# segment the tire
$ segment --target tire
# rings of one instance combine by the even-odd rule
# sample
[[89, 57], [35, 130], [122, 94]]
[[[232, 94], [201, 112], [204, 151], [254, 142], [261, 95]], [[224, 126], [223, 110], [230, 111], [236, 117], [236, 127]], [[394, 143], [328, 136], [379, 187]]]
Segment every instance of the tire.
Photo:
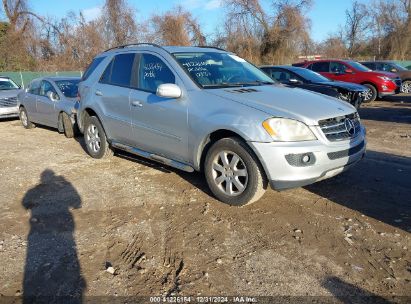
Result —
[[97, 159], [108, 158], [112, 156], [114, 152], [110, 148], [105, 132], [98, 118], [94, 116], [85, 118], [84, 133], [84, 138], [87, 150], [90, 156]]
[[258, 159], [250, 148], [241, 139], [234, 137], [220, 139], [212, 145], [208, 151], [205, 159], [204, 168], [204, 172], [206, 180], [211, 191], [215, 197], [224, 203], [235, 206], [243, 206], [258, 201], [264, 194], [268, 184], [264, 171]]
[[27, 129], [30, 129], [35, 128], [35, 124], [30, 121], [26, 110], [24, 107], [20, 107], [19, 112], [19, 117], [23, 127]]
[[62, 121], [63, 125], [64, 133], [67, 138], [73, 138], [75, 133], [74, 131], [74, 127], [68, 114], [64, 112], [60, 115], [62, 115]]
[[411, 80], [404, 80], [402, 83], [401, 88], [401, 92], [403, 93], [410, 94], [411, 92]]
[[374, 102], [378, 95], [378, 92], [375, 86], [371, 84], [362, 84], [370, 90], [370, 95], [365, 97], [363, 102], [365, 103], [369, 103]]

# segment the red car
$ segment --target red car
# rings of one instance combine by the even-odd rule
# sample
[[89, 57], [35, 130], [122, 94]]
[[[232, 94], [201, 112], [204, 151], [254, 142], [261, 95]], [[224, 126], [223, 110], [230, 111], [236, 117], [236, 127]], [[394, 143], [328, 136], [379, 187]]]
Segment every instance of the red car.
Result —
[[324, 76], [333, 80], [356, 83], [368, 87], [369, 89], [365, 95], [364, 102], [373, 102], [377, 97], [381, 97], [400, 93], [401, 84], [401, 80], [397, 74], [386, 72], [376, 72], [357, 62], [348, 60], [317, 60], [315, 61], [308, 61], [301, 63], [293, 64], [293, 66], [303, 67], [319, 73]]

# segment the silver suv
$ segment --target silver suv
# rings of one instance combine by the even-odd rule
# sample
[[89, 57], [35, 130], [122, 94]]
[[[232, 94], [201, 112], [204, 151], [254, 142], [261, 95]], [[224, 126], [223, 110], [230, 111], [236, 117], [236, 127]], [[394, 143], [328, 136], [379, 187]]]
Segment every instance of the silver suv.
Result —
[[5, 118], [18, 117], [19, 113], [17, 103], [17, 95], [23, 91], [13, 80], [8, 77], [0, 76], [0, 118]]
[[259, 69], [236, 55], [220, 49], [205, 47], [162, 47], [151, 44], [134, 44], [114, 48], [99, 54], [87, 69], [79, 86], [80, 104], [78, 115], [78, 125], [84, 136], [88, 152], [93, 158], [102, 158], [113, 154], [113, 149], [121, 149], [188, 172], [203, 171], [210, 189], [219, 200], [232, 205], [244, 205], [256, 201], [262, 196], [268, 185], [277, 190], [303, 186], [334, 176], [358, 161], [364, 156], [366, 147], [365, 132], [355, 108], [344, 102], [320, 94], [276, 84]]

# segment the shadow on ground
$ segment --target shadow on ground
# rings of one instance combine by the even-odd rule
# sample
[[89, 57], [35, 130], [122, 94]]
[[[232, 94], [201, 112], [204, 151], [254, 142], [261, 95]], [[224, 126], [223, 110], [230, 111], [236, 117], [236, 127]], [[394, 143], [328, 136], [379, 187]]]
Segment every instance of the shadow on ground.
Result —
[[[388, 101], [390, 105], [389, 107], [374, 107], [374, 103], [363, 105], [359, 110], [359, 112], [361, 119], [401, 123], [407, 123], [411, 124], [411, 95], [397, 95], [386, 97], [383, 101]], [[379, 103], [377, 101], [375, 104]]]
[[309, 191], [328, 199], [336, 203], [388, 224], [406, 231], [411, 232], [411, 158], [399, 156], [373, 151], [368, 151], [366, 157], [355, 166], [346, 172], [333, 178], [304, 187]]
[[26, 193], [22, 202], [23, 207], [31, 211], [30, 230], [27, 240], [27, 249], [23, 283], [23, 303], [81, 303], [83, 291], [85, 287], [85, 281], [82, 277], [74, 236], [75, 224], [70, 209], [81, 208], [81, 199], [75, 188], [63, 176], [56, 176], [52, 170], [45, 170], [41, 175], [40, 183]]

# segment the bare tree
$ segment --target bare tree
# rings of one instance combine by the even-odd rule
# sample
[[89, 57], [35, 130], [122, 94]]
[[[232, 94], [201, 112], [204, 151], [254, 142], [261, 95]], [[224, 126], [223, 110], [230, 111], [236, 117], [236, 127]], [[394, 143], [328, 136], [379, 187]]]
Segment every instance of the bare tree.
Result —
[[201, 30], [200, 26], [196, 19], [190, 13], [186, 11], [180, 6], [179, 6], [161, 15], [154, 15], [150, 20], [153, 30], [150, 40], [161, 44], [170, 45], [181, 45], [185, 46], [194, 45], [205, 45], [206, 41], [205, 37]]
[[363, 43], [367, 35], [366, 31], [367, 31], [370, 25], [369, 12], [366, 6], [358, 1], [354, 1], [350, 10], [346, 10], [345, 38], [347, 43], [348, 55], [349, 57], [353, 57], [358, 56], [361, 49], [364, 45]]

